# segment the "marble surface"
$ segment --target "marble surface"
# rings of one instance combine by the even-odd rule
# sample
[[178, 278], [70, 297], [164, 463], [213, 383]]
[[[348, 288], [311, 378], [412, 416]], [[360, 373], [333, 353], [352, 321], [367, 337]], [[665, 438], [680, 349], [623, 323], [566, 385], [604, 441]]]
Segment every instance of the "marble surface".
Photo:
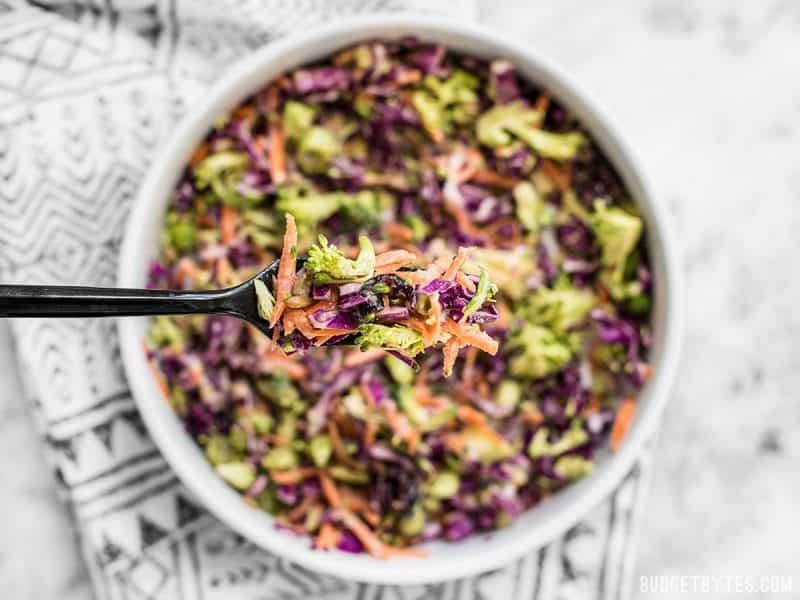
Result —
[[[479, 0], [479, 19], [564, 64], [614, 115], [641, 156], [674, 221], [685, 259], [687, 332], [679, 378], [658, 445], [655, 476], [639, 546], [638, 574], [794, 575], [795, 593], [800, 589], [800, 544], [796, 500], [800, 495], [800, 406], [796, 389], [800, 389], [800, 313], [794, 309], [800, 290], [793, 259], [800, 246], [796, 232], [800, 222], [800, 163], [800, 3], [777, 0], [616, 0], [600, 4], [583, 0]], [[90, 599], [90, 589], [73, 530], [37, 440], [35, 427], [22, 401], [7, 328], [0, 327], [0, 495], [0, 588], [9, 599]]]

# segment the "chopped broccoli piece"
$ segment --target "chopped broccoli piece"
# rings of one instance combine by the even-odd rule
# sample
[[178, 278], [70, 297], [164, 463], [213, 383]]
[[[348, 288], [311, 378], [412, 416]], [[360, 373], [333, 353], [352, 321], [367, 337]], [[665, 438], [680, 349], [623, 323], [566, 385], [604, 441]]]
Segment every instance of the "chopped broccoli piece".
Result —
[[324, 172], [332, 158], [340, 153], [340, 145], [334, 134], [324, 127], [314, 126], [305, 132], [298, 147], [297, 160], [301, 168], [308, 173], [315, 174]]
[[334, 465], [328, 468], [328, 472], [334, 480], [357, 485], [364, 485], [369, 483], [370, 477], [367, 471], [354, 468], [350, 468], [343, 465]]
[[205, 445], [205, 454], [209, 462], [214, 466], [237, 461], [240, 457], [238, 452], [233, 448], [227, 436], [216, 434], [209, 437]]
[[516, 214], [518, 219], [525, 228], [532, 233], [537, 233], [541, 227], [552, 224], [554, 220], [555, 213], [555, 209], [544, 200], [532, 183], [528, 182], [521, 182], [514, 188], [513, 193], [516, 205]]
[[504, 294], [515, 300], [524, 296], [528, 292], [527, 279], [537, 270], [535, 259], [530, 249], [521, 247], [514, 250], [491, 249], [478, 247], [473, 249], [472, 253], [475, 263], [466, 265], [465, 271], [474, 274], [479, 274], [479, 270], [475, 265], [483, 265], [492, 275], [493, 280]]
[[249, 187], [243, 182], [243, 177], [250, 164], [250, 160], [247, 153], [228, 151], [214, 153], [205, 158], [200, 164], [195, 167], [195, 179], [196, 185], [199, 190], [210, 188], [214, 195], [223, 203], [233, 206], [245, 207], [252, 206], [258, 203], [265, 197], [261, 191]]
[[313, 123], [318, 111], [317, 107], [293, 100], [289, 100], [285, 104], [282, 117], [283, 127], [285, 133], [288, 139], [296, 140], [300, 140]]
[[275, 298], [266, 285], [262, 280], [258, 278], [254, 280], [254, 286], [257, 299], [257, 307], [259, 315], [262, 319], [269, 321], [272, 317], [275, 302]]
[[443, 471], [435, 476], [428, 486], [428, 494], [434, 498], [443, 499], [453, 498], [458, 492], [460, 485], [460, 480], [459, 475], [451, 471]]
[[326, 435], [317, 435], [312, 438], [308, 447], [308, 451], [315, 465], [320, 468], [325, 467], [329, 461], [332, 454], [332, 444], [330, 438]]
[[329, 245], [326, 238], [320, 234], [319, 245], [313, 245], [309, 250], [305, 267], [316, 283], [338, 283], [364, 281], [372, 277], [375, 267], [375, 253], [371, 241], [365, 236], [359, 236], [360, 252], [355, 260], [347, 259], [334, 245]]
[[567, 364], [572, 356], [572, 351], [567, 341], [557, 337], [550, 329], [531, 323], [525, 323], [522, 327], [513, 333], [506, 345], [506, 349], [510, 351], [521, 350], [521, 353], [517, 354], [511, 358], [509, 363], [510, 373], [517, 377], [532, 378], [537, 379], [557, 372]]
[[528, 454], [533, 459], [545, 456], [558, 456], [579, 447], [588, 442], [589, 438], [588, 434], [582, 425], [579, 419], [573, 419], [568, 430], [564, 432], [556, 442], [550, 443], [547, 439], [551, 433], [547, 428], [543, 427], [539, 429], [531, 440], [528, 447]]
[[596, 298], [591, 291], [573, 287], [567, 280], [563, 279], [559, 281], [553, 289], [545, 287], [539, 288], [521, 308], [520, 313], [529, 322], [547, 327], [557, 334], [565, 334], [567, 330], [581, 322], [596, 303]]
[[515, 408], [520, 401], [522, 394], [522, 389], [519, 383], [512, 379], [503, 379], [496, 390], [494, 400], [500, 406], [506, 408]]
[[190, 250], [196, 246], [197, 231], [195, 227], [191, 222], [184, 220], [178, 220], [174, 223], [169, 225], [167, 230], [169, 239], [176, 249], [183, 251]]
[[466, 456], [477, 459], [486, 464], [497, 462], [506, 459], [513, 455], [514, 451], [511, 445], [505, 440], [498, 436], [489, 436], [483, 428], [469, 427], [460, 434], [465, 445], [465, 452]]
[[148, 335], [150, 341], [158, 347], [170, 345], [180, 348], [184, 346], [186, 339], [184, 333], [177, 325], [172, 317], [162, 315], [154, 318], [149, 328]]
[[643, 224], [642, 219], [616, 207], [608, 207], [605, 202], [596, 201], [590, 223], [602, 250], [602, 259], [603, 271], [601, 275], [601, 280], [614, 298], [619, 300], [642, 293], [637, 282], [632, 285], [625, 285], [625, 267], [628, 256], [635, 248], [642, 234]]
[[428, 420], [429, 415], [426, 409], [417, 402], [412, 388], [406, 385], [402, 385], [397, 387], [397, 399], [399, 407], [413, 425], [417, 427], [423, 426]]
[[299, 223], [313, 226], [335, 214], [340, 208], [342, 197], [347, 195], [341, 192], [321, 193], [315, 192], [310, 186], [299, 184], [291, 184], [278, 187], [277, 194], [276, 208], [280, 211], [292, 214]]
[[386, 348], [396, 350], [410, 356], [415, 356], [424, 350], [422, 335], [418, 332], [404, 326], [390, 326], [375, 324], [364, 324], [359, 327], [359, 336], [356, 341], [363, 351], [372, 348]]
[[480, 142], [491, 147], [502, 147], [511, 144], [515, 137], [523, 141], [541, 156], [561, 160], [567, 160], [573, 158], [581, 146], [586, 143], [586, 138], [580, 132], [558, 133], [548, 132], [541, 129], [543, 114], [520, 101], [516, 101], [508, 104], [496, 105], [481, 115], [476, 122], [476, 134]]
[[412, 104], [417, 111], [425, 129], [436, 142], [451, 129], [451, 122], [462, 123], [470, 122], [476, 115], [478, 108], [478, 99], [477, 90], [479, 82], [473, 75], [461, 70], [457, 70], [448, 79], [443, 81], [431, 75], [427, 76], [423, 81], [421, 86], [412, 93], [411, 98]]
[[593, 462], [577, 455], [565, 455], [556, 460], [554, 465], [555, 471], [565, 478], [569, 480], [579, 479], [588, 475], [593, 471]]
[[227, 482], [239, 490], [245, 490], [251, 486], [256, 477], [255, 467], [249, 463], [245, 462], [231, 462], [217, 465], [216, 468], [217, 473]]
[[394, 203], [394, 198], [391, 194], [384, 192], [377, 192], [369, 190], [363, 190], [353, 194], [340, 194], [340, 209], [345, 216], [355, 223], [361, 225], [372, 225], [379, 224], [382, 220], [382, 213], [384, 209]]
[[464, 319], [479, 309], [486, 301], [491, 301], [498, 290], [497, 286], [490, 281], [487, 272], [483, 267], [479, 267], [480, 271], [480, 275], [479, 282], [476, 288], [476, 292], [465, 307], [463, 313]]
[[300, 402], [300, 396], [296, 388], [285, 374], [278, 374], [271, 377], [257, 380], [256, 383], [256, 390], [273, 403], [284, 408], [289, 408]]
[[412, 509], [411, 513], [400, 520], [399, 527], [400, 531], [404, 536], [413, 537], [421, 533], [425, 527], [426, 519], [426, 515], [424, 510], [421, 505], [417, 504]]
[[297, 466], [298, 462], [297, 454], [291, 448], [285, 447], [276, 447], [269, 451], [262, 460], [262, 465], [265, 469], [278, 471], [291, 469]]
[[405, 222], [412, 231], [414, 236], [414, 240], [418, 242], [423, 241], [431, 232], [431, 227], [429, 223], [416, 214], [411, 214], [405, 218]]
[[384, 360], [384, 364], [389, 371], [391, 376], [395, 382], [401, 385], [409, 385], [413, 383], [415, 375], [414, 369], [395, 356], [388, 355]]

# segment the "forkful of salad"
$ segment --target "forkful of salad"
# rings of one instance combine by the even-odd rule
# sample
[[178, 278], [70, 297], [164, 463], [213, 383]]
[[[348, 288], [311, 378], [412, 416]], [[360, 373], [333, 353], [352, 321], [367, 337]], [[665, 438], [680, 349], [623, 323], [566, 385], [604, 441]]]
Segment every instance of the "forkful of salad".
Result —
[[293, 216], [288, 213], [281, 257], [244, 283], [226, 289], [203, 291], [104, 288], [69, 286], [0, 285], [0, 317], [89, 317], [198, 314], [225, 314], [247, 321], [272, 339], [287, 354], [320, 346], [355, 345], [364, 350], [382, 348], [413, 366], [415, 356], [433, 347], [443, 347], [445, 376], [450, 374], [461, 347], [472, 346], [493, 355], [498, 351], [498, 342], [480, 328], [498, 317], [493, 301], [498, 288], [490, 282], [486, 270], [479, 267], [480, 276], [466, 274], [462, 269], [469, 253], [463, 247], [448, 261], [428, 261], [403, 248], [376, 254], [369, 238], [360, 236], [358, 254], [351, 259], [321, 236], [302, 258], [297, 256], [298, 233]]

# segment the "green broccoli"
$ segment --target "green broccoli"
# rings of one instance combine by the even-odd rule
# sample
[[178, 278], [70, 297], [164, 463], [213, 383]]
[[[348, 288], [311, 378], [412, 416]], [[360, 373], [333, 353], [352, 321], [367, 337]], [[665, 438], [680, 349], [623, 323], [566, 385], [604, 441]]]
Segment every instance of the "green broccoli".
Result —
[[493, 463], [504, 460], [512, 456], [514, 453], [513, 447], [505, 440], [499, 436], [488, 436], [484, 428], [472, 427], [467, 427], [461, 434], [461, 438], [464, 443], [464, 453], [467, 457], [476, 458], [485, 464]]
[[216, 468], [217, 473], [226, 481], [238, 490], [245, 490], [249, 488], [255, 480], [256, 476], [256, 472], [255, 468], [252, 464], [245, 462], [231, 462], [217, 465]]
[[195, 167], [195, 182], [198, 189], [202, 190], [210, 188], [214, 195], [225, 204], [240, 207], [246, 207], [256, 205], [265, 197], [261, 191], [249, 187], [243, 182], [243, 177], [250, 164], [250, 159], [246, 153], [241, 152], [225, 151], [211, 154]]
[[526, 322], [521, 328], [513, 332], [506, 345], [506, 350], [511, 351], [521, 350], [521, 352], [512, 356], [509, 362], [510, 373], [517, 377], [538, 379], [554, 373], [563, 368], [572, 357], [572, 351], [567, 341], [555, 335], [550, 329], [531, 323]]
[[482, 265], [492, 274], [492, 278], [502, 292], [513, 300], [518, 300], [529, 292], [525, 281], [537, 270], [535, 259], [530, 249], [521, 247], [514, 250], [479, 248], [473, 248], [472, 253], [475, 263], [466, 265], [465, 270], [472, 274], [479, 274], [479, 270], [475, 265]]
[[313, 126], [304, 133], [300, 141], [297, 154], [297, 161], [303, 171], [312, 174], [323, 173], [332, 159], [340, 153], [341, 149], [340, 143], [328, 129], [318, 126]]
[[423, 81], [422, 85], [413, 92], [411, 96], [412, 105], [417, 111], [425, 129], [436, 142], [450, 131], [451, 123], [465, 123], [471, 121], [476, 116], [478, 108], [478, 99], [477, 90], [479, 82], [473, 75], [461, 70], [457, 70], [448, 79], [443, 81], [429, 74]]
[[557, 334], [565, 334], [568, 329], [580, 323], [597, 302], [593, 293], [587, 290], [575, 288], [566, 279], [562, 279], [552, 288], [542, 287], [537, 290], [521, 308], [519, 312], [528, 322], [547, 327]]
[[390, 326], [375, 324], [364, 324], [359, 327], [359, 335], [356, 342], [363, 350], [374, 348], [386, 348], [398, 351], [409, 356], [415, 356], [424, 350], [422, 335], [418, 332], [403, 326]]
[[403, 385], [409, 385], [413, 383], [415, 375], [413, 368], [395, 356], [388, 355], [383, 361], [393, 380], [397, 383]]
[[260, 394], [273, 403], [288, 409], [300, 401], [300, 396], [297, 390], [285, 374], [278, 374], [267, 378], [256, 380], [256, 388]]
[[282, 117], [283, 128], [287, 138], [293, 140], [300, 140], [313, 123], [318, 111], [317, 107], [293, 100], [288, 100], [284, 106]]
[[498, 287], [490, 281], [486, 270], [481, 265], [479, 282], [476, 288], [476, 292], [465, 307], [463, 313], [464, 319], [476, 311], [488, 301], [492, 301], [498, 290]]
[[172, 317], [162, 315], [154, 318], [148, 330], [148, 337], [150, 341], [158, 347], [171, 345], [182, 349], [186, 341], [186, 337], [184, 333]]
[[593, 469], [593, 462], [578, 455], [566, 455], [557, 459], [554, 465], [555, 471], [568, 480], [578, 479], [589, 475]]
[[363, 190], [353, 194], [341, 194], [339, 210], [352, 222], [359, 225], [374, 225], [379, 224], [382, 220], [381, 216], [384, 208], [393, 205], [394, 201], [394, 197], [387, 192], [378, 192], [370, 190]]
[[627, 259], [637, 245], [642, 233], [643, 226], [642, 219], [616, 207], [608, 207], [604, 201], [596, 201], [590, 223], [602, 250], [602, 267], [601, 280], [613, 297], [618, 300], [637, 295], [641, 292], [636, 281], [631, 284], [625, 284], [625, 268]]
[[496, 105], [481, 115], [476, 122], [476, 134], [480, 142], [491, 147], [502, 147], [511, 144], [515, 137], [523, 141], [541, 156], [561, 160], [567, 160], [573, 158], [581, 146], [586, 143], [586, 138], [580, 132], [554, 133], [545, 131], [540, 128], [543, 120], [543, 114], [520, 101], [516, 101], [508, 104]]
[[588, 434], [579, 419], [573, 419], [568, 430], [563, 433], [559, 439], [555, 442], [550, 443], [548, 440], [550, 434], [550, 430], [544, 427], [539, 429], [531, 440], [528, 446], [528, 454], [533, 459], [539, 458], [545, 456], [558, 456], [581, 446], [589, 440]]
[[309, 250], [305, 267], [316, 283], [324, 284], [363, 281], [372, 277], [375, 267], [375, 252], [371, 241], [365, 236], [359, 236], [360, 252], [355, 260], [347, 259], [334, 245], [329, 245], [326, 238], [320, 234], [319, 245], [313, 245]]
[[315, 192], [310, 186], [302, 184], [290, 184], [280, 186], [277, 191], [276, 208], [280, 211], [292, 214], [299, 223], [313, 226], [335, 214], [340, 208], [342, 197], [347, 195], [341, 192], [321, 193]]
[[552, 224], [555, 216], [555, 209], [544, 200], [532, 183], [528, 182], [521, 182], [514, 187], [513, 194], [516, 205], [516, 215], [521, 224], [529, 231], [534, 234], [538, 232], [541, 227]]

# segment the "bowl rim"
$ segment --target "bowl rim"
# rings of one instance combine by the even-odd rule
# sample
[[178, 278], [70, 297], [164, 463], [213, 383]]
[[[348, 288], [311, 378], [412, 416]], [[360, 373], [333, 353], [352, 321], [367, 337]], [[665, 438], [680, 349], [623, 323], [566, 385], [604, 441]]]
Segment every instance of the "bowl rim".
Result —
[[476, 48], [474, 52], [506, 57], [518, 66], [524, 61], [526, 70], [536, 70], [547, 87], [558, 89], [557, 97], [573, 109], [580, 107], [581, 120], [607, 155], [623, 178], [628, 188], [638, 189], [637, 203], [645, 214], [651, 258], [657, 253], [661, 269], [654, 281], [660, 292], [661, 317], [660, 348], [655, 375], [639, 397], [646, 397], [621, 448], [592, 474], [555, 495], [553, 499], [526, 512], [548, 514], [522, 535], [520, 518], [500, 533], [477, 536], [478, 543], [469, 554], [454, 552], [453, 558], [438, 556], [414, 561], [412, 570], [408, 559], [381, 561], [365, 555], [354, 555], [336, 551], [322, 552], [296, 542], [286, 533], [276, 529], [271, 518], [255, 517], [239, 496], [212, 473], [200, 451], [188, 452], [189, 435], [175, 436], [179, 423], [161, 397], [155, 394], [156, 388], [141, 347], [142, 324], [140, 319], [119, 319], [119, 335], [123, 364], [134, 399], [152, 438], [181, 481], [218, 519], [263, 548], [316, 571], [353, 580], [387, 584], [416, 584], [437, 582], [495, 569], [559, 536], [611, 493], [629, 472], [642, 447], [654, 431], [668, 399], [677, 366], [683, 330], [682, 285], [678, 259], [667, 216], [649, 184], [647, 174], [616, 123], [589, 94], [551, 60], [483, 26], [414, 13], [395, 13], [351, 17], [269, 43], [234, 65], [183, 118], [152, 164], [131, 208], [120, 253], [117, 278], [121, 287], [141, 286], [141, 265], [152, 255], [144, 238], [156, 235], [145, 227], [156, 217], [160, 222], [177, 172], [183, 169], [188, 152], [221, 111], [231, 107], [230, 97], [241, 98], [266, 83], [260, 72], [271, 67], [278, 72], [321, 58], [335, 48], [363, 39], [415, 35], [424, 40], [453, 36]]

